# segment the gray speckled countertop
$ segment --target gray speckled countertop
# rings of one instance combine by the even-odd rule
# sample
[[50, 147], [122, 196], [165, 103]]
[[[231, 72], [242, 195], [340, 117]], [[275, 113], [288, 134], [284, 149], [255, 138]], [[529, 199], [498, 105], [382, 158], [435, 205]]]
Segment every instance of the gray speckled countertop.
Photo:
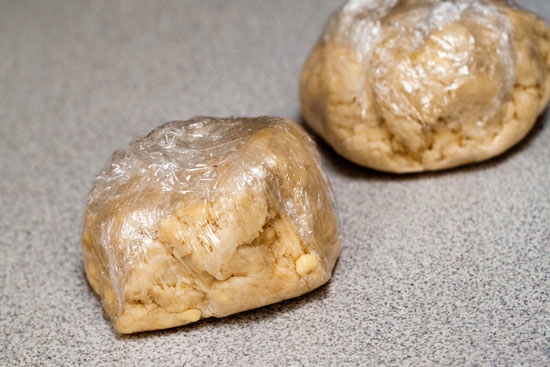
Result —
[[[0, 1], [0, 365], [101, 365], [108, 366], [165, 365], [380, 365], [550, 365], [550, 123], [543, 116], [527, 139], [502, 157], [480, 164], [440, 173], [399, 176], [378, 173], [352, 165], [337, 156], [322, 142], [319, 146], [339, 203], [343, 249], [331, 283], [300, 298], [221, 319], [211, 319], [175, 329], [118, 338], [102, 315], [99, 302], [86, 283], [81, 256], [80, 239], [84, 202], [93, 178], [109, 158], [112, 151], [163, 122], [200, 115], [278, 115], [301, 121], [297, 92], [299, 72], [329, 13], [339, 4], [333, 1], [174, 1], [152, 2], [120, 1]], [[550, 19], [549, 0], [519, 2]]]

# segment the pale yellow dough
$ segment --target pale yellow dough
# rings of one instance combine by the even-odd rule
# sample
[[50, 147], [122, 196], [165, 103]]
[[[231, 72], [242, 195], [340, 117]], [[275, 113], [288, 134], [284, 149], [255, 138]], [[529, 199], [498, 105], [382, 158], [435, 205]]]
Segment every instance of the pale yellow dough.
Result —
[[[546, 105], [550, 94], [550, 32], [542, 20], [523, 10], [511, 8], [498, 1], [484, 1], [488, 14], [469, 17], [467, 13], [458, 19], [433, 27], [419, 40], [418, 33], [402, 31], [415, 28], [420, 6], [452, 6], [437, 0], [381, 0], [377, 2], [397, 4], [378, 22], [380, 38], [373, 40], [373, 36], [358, 37], [365, 26], [364, 16], [357, 9], [357, 4], [369, 7], [372, 0], [353, 0], [353, 18], [341, 12], [335, 14], [321, 38], [304, 65], [300, 85], [300, 95], [303, 113], [308, 124], [341, 155], [358, 164], [379, 170], [400, 173], [442, 169], [484, 160], [500, 154], [518, 142], [527, 134]], [[465, 0], [456, 3], [469, 3]]]
[[[127, 166], [124, 182], [115, 177], [118, 171], [108, 168], [100, 176], [119, 183], [114, 192], [112, 182], [99, 179], [91, 193], [83, 237], [83, 249], [86, 273], [91, 286], [102, 298], [105, 310], [120, 334], [179, 326], [209, 317], [221, 317], [298, 296], [318, 287], [328, 281], [340, 250], [338, 231], [331, 190], [312, 142], [302, 129], [291, 121], [266, 117], [255, 119], [224, 119], [210, 119], [209, 124], [215, 129], [215, 124], [233, 124], [223, 135], [224, 146], [214, 154], [211, 143], [206, 144], [200, 158], [193, 165], [174, 171], [180, 181], [193, 182], [188, 185], [172, 185], [171, 181], [157, 182], [151, 167], [156, 161], [166, 163], [159, 157], [131, 158], [134, 151], [141, 155], [139, 148], [127, 154], [131, 165], [115, 155], [113, 167]], [[176, 191], [178, 187], [191, 188], [190, 193]], [[213, 131], [200, 127], [207, 138]], [[162, 140], [171, 133], [161, 132]], [[165, 190], [167, 182], [173, 190]], [[179, 131], [179, 126], [167, 130]]]

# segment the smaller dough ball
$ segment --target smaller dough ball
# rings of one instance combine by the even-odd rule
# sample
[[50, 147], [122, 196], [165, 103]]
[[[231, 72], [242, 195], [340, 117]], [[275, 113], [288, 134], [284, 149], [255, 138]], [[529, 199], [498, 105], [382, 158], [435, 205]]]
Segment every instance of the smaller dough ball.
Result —
[[290, 121], [271, 117], [226, 119], [201, 117], [163, 125], [132, 143], [126, 150], [116, 152], [111, 163], [98, 176], [89, 196], [82, 242], [86, 274], [93, 289], [102, 299], [105, 310], [119, 333], [129, 333], [179, 326], [209, 317], [221, 317], [298, 296], [314, 289], [328, 281], [340, 250], [333, 195], [312, 141], [298, 125]]
[[550, 94], [550, 33], [544, 22], [528, 12], [507, 6], [505, 2], [496, 0], [457, 0], [452, 2], [439, 0], [351, 0], [331, 17], [321, 38], [304, 65], [300, 86], [300, 95], [304, 117], [310, 126], [341, 154], [357, 164], [380, 170], [400, 173], [442, 169], [484, 160], [500, 154], [521, 140], [531, 128], [546, 105]]

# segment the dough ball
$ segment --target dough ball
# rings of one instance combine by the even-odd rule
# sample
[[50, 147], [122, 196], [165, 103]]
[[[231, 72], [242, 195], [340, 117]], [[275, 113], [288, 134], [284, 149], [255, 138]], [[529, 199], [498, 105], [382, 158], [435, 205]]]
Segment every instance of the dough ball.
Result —
[[300, 96], [304, 116], [308, 124], [340, 154], [357, 164], [380, 170], [400, 173], [442, 169], [484, 160], [500, 154], [521, 140], [531, 128], [546, 105], [550, 94], [550, 33], [544, 22], [534, 15], [497, 0], [350, 0], [331, 17], [318, 43], [304, 65], [300, 86]]
[[290, 121], [271, 117], [227, 119], [201, 117], [190, 120], [167, 123], [135, 141], [125, 150], [115, 152], [112, 162], [98, 175], [89, 196], [82, 242], [86, 275], [94, 291], [100, 295], [106, 312], [120, 334], [178, 326], [212, 316], [221, 317], [301, 295], [318, 287], [328, 281], [340, 250], [337, 221], [331, 187], [323, 171], [313, 142], [298, 125]]

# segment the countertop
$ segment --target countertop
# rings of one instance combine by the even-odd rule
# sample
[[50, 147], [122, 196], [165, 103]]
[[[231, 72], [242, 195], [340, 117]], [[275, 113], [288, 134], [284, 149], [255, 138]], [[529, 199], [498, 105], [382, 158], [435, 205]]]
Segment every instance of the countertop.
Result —
[[[86, 197], [95, 174], [107, 163], [113, 151], [163, 122], [200, 115], [276, 115], [302, 122], [297, 91], [300, 70], [328, 16], [341, 2], [325, 1], [34, 1], [0, 0], [0, 366], [255, 365], [518, 365], [541, 366], [550, 364], [550, 126], [546, 113], [525, 140], [501, 157], [482, 163], [443, 172], [400, 176], [380, 173], [348, 163], [319, 140], [318, 145], [338, 201], [343, 250], [330, 283], [302, 297], [224, 318], [205, 320], [179, 328], [119, 338], [104, 317], [99, 300], [90, 289], [84, 275], [80, 238]], [[549, 20], [550, 1], [519, 1]]]

